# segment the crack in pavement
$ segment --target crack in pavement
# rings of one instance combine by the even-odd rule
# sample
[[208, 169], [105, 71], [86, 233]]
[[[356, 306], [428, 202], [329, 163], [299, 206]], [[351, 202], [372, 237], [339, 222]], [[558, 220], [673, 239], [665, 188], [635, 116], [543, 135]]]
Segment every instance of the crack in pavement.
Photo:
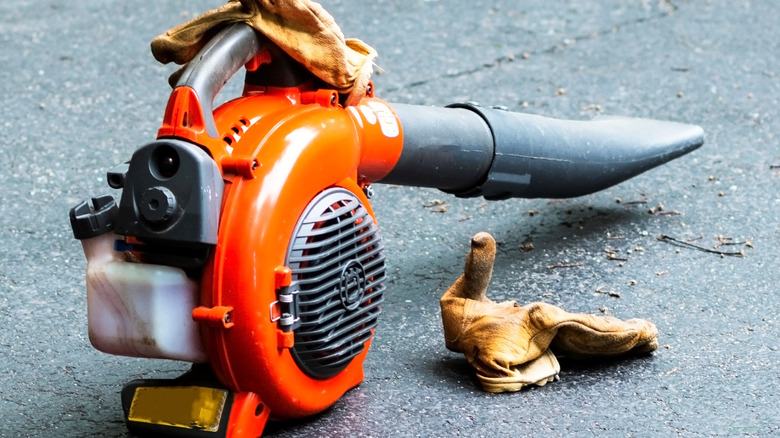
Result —
[[605, 29], [569, 38], [565, 38], [558, 43], [545, 49], [512, 54], [507, 55], [494, 59], [492, 62], [484, 63], [473, 68], [440, 74], [435, 76], [396, 87], [389, 88], [385, 91], [389, 93], [418, 87], [444, 79], [452, 79], [467, 76], [514, 62], [517, 58], [526, 59], [532, 56], [542, 54], [552, 54], [564, 49], [578, 42], [589, 40], [616, 32], [625, 27], [643, 24], [649, 22], [670, 17], [678, 8], [669, 1], [665, 0], [664, 3], [668, 8], [668, 10], [652, 15], [617, 23]]

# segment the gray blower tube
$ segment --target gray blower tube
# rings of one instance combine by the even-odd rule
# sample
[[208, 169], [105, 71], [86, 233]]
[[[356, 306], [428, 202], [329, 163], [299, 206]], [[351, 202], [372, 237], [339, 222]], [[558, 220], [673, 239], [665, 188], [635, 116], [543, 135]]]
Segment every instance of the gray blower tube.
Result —
[[468, 102], [443, 108], [398, 104], [392, 106], [400, 120], [404, 136], [402, 153], [398, 162], [382, 183], [435, 188], [462, 197], [482, 196], [490, 201], [515, 197], [528, 198], [571, 198], [600, 191], [701, 147], [704, 141], [703, 131], [699, 126], [638, 118], [601, 117], [588, 121], [563, 120], [484, 107]]

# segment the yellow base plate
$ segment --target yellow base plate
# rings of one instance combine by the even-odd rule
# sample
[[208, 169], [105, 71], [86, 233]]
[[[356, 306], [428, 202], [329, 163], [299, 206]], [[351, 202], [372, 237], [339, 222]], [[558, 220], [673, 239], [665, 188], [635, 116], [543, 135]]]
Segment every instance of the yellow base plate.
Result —
[[162, 386], [160, 387], [140, 387], [136, 388], [129, 411], [128, 420], [133, 422], [175, 427], [217, 433], [225, 406], [228, 394], [227, 390], [196, 386]]

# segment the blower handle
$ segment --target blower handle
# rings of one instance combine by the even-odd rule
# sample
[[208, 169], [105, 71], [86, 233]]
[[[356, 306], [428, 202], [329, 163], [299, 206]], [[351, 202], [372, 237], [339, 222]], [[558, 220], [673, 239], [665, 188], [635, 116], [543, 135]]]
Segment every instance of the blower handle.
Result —
[[174, 88], [187, 87], [191, 88], [199, 98], [206, 132], [210, 137], [215, 138], [219, 136], [213, 114], [213, 103], [216, 96], [229, 79], [263, 50], [264, 46], [262, 36], [245, 23], [236, 23], [228, 26], [213, 37], [187, 65], [181, 75]]
[[703, 129], [694, 125], [637, 118], [599, 117], [590, 121], [563, 120], [484, 107], [471, 103], [463, 103], [444, 108], [392, 104], [404, 131], [402, 154], [392, 171], [379, 182], [386, 183], [437, 188], [462, 197], [482, 196], [490, 201], [516, 197], [529, 198], [565, 198], [581, 196], [605, 189], [696, 149], [704, 143]]

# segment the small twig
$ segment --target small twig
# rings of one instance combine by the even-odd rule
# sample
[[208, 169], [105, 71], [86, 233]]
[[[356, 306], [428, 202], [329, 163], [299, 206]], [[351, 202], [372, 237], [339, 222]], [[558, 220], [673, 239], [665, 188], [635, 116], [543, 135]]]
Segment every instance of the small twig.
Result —
[[446, 213], [448, 206], [442, 201], [438, 199], [434, 199], [427, 203], [423, 204], [424, 207], [430, 209], [428, 210], [434, 213]]
[[610, 260], [624, 262], [628, 261], [628, 258], [623, 257], [619, 257], [614, 253], [609, 253], [608, 255], [608, 259]]
[[566, 268], [570, 268], [581, 267], [585, 265], [582, 263], [560, 263], [558, 264], [548, 265], [548, 269]]
[[647, 204], [648, 200], [648, 198], [646, 194], [640, 193], [641, 198], [638, 200], [627, 201], [625, 202], [620, 198], [616, 198], [616, 202], [625, 205], [642, 205]]
[[607, 291], [603, 290], [601, 286], [600, 286], [596, 288], [594, 292], [596, 293], [608, 295], [608, 296], [616, 298], [620, 298], [621, 294], [618, 292], [611, 290]]
[[622, 258], [617, 255], [619, 251], [619, 250], [611, 248], [607, 248], [603, 251], [607, 254], [608, 259], [611, 260], [623, 262], [628, 261], [628, 258]]
[[736, 252], [732, 251], [721, 251], [708, 248], [683, 241], [680, 240], [667, 235], [661, 235], [657, 237], [657, 240], [679, 246], [719, 255], [724, 256], [735, 256], [740, 257], [744, 256], [744, 251], [740, 251]]
[[752, 242], [748, 241], [734, 241], [734, 239], [730, 237], [722, 236], [717, 236], [718, 244], [714, 246], [717, 248], [724, 246], [729, 246], [744, 245], [751, 248], [753, 247]]
[[430, 208], [443, 205], [445, 204], [444, 201], [438, 199], [434, 199], [424, 204], [423, 203], [423, 207], [428, 208]]
[[722, 246], [729, 246], [744, 245], [748, 243], [744, 241], [742, 242], [733, 242], [719, 241], [719, 243], [715, 245], [715, 248], [719, 248]]

